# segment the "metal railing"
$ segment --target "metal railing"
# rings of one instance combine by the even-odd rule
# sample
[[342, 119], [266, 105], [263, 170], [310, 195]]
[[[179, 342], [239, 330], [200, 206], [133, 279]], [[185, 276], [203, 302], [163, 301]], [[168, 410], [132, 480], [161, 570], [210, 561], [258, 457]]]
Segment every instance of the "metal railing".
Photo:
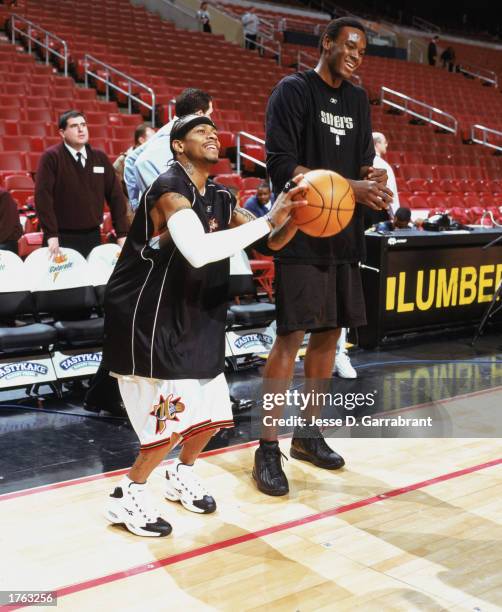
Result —
[[497, 74], [493, 71], [471, 64], [466, 63], [462, 63], [457, 66], [458, 70], [463, 73], [486, 82], [494, 86], [494, 87], [498, 87], [498, 79]]
[[[471, 126], [471, 140], [475, 143], [492, 148], [498, 151], [502, 151], [502, 131], [496, 130], [479, 124], [475, 124]], [[489, 135], [495, 135], [499, 137], [500, 144], [497, 144], [488, 142]], [[480, 138], [476, 136], [476, 132], [481, 132], [482, 136]]]
[[236, 148], [237, 152], [236, 159], [236, 173], [240, 175], [241, 169], [241, 158], [246, 159], [253, 162], [261, 167], [266, 168], [266, 164], [262, 161], [242, 151], [241, 141], [243, 138], [250, 140], [254, 143], [265, 145], [265, 141], [258, 137], [243, 131], [237, 133], [236, 140]]
[[260, 55], [264, 55], [266, 51], [268, 51], [273, 54], [279, 66], [281, 65], [282, 61], [282, 49], [281, 45], [279, 41], [271, 40], [266, 43], [264, 43], [262, 38], [255, 41], [248, 37], [249, 36], [244, 35], [244, 40], [246, 48], [252, 48], [253, 44], [254, 47], [259, 49]]
[[317, 35], [319, 35], [329, 21], [326, 21], [326, 24], [317, 23], [317, 24], [305, 22], [299, 18], [287, 17], [278, 17], [276, 20], [276, 25], [277, 31], [282, 32], [289, 30], [291, 31], [308, 32]]
[[[34, 46], [38, 46], [45, 50], [45, 64], [49, 65], [49, 57], [51, 54], [58, 58], [63, 60], [64, 64], [64, 75], [68, 77], [68, 70], [69, 56], [67, 42], [53, 33], [18, 15], [13, 14], [11, 18], [11, 42], [15, 45], [16, 38], [16, 34], [23, 36], [28, 40], [28, 51], [31, 55]], [[61, 49], [62, 47], [62, 53], [56, 49], [50, 47], [50, 42], [56, 42]], [[20, 24], [25, 25], [26, 29], [21, 29]], [[37, 37], [37, 34], [42, 36], [43, 40]]]
[[270, 40], [274, 40], [275, 29], [273, 21], [271, 21], [262, 17], [259, 17], [259, 22], [258, 35], [263, 39]]
[[175, 109], [176, 99], [174, 98], [170, 100], [168, 104], [168, 118], [170, 122], [174, 117], [175, 115]]
[[441, 32], [441, 28], [435, 24], [432, 23], [422, 18], [417, 16], [412, 16], [412, 26], [413, 26], [423, 31], [428, 32], [435, 33], [437, 34]]
[[[297, 64], [298, 70], [307, 70], [312, 68], [316, 66], [319, 60], [319, 57], [300, 50], [297, 54]], [[360, 86], [362, 85], [362, 80], [360, 76], [354, 73], [350, 79], [354, 81]], [[304, 58], [306, 61], [305, 63]]]
[[319, 60], [319, 58], [304, 51], [299, 50], [297, 53], [297, 64], [298, 70], [307, 70], [312, 68], [316, 65]]
[[[92, 77], [98, 81], [105, 84], [105, 92], [106, 100], [110, 101], [110, 88], [124, 94], [128, 100], [128, 112], [132, 113], [132, 105], [133, 101], [151, 111], [151, 125], [155, 128], [155, 115], [156, 97], [153, 89], [123, 72], [100, 60], [89, 54], [85, 54], [84, 58], [85, 76], [85, 87], [89, 87], [89, 77]], [[144, 101], [133, 92], [133, 85], [148, 92], [151, 96], [151, 105]], [[127, 90], [111, 80], [110, 76], [115, 76], [127, 82]], [[104, 70], [105, 76], [102, 76], [97, 73], [98, 68]], [[96, 66], [96, 71], [92, 70], [92, 65]]]
[[[447, 131], [456, 134], [458, 129], [458, 121], [454, 116], [419, 100], [410, 97], [400, 92], [395, 91], [386, 87], [381, 87], [381, 103], [395, 108]], [[432, 116], [444, 118], [451, 121], [451, 125], [443, 123], [438, 119]], [[410, 104], [425, 110], [427, 115], [413, 108], [409, 108]], [[389, 97], [394, 97], [398, 98], [400, 102], [389, 99]]]
[[414, 52], [414, 47], [417, 52], [419, 64], [424, 62], [424, 47], [414, 39], [408, 39], [407, 44], [407, 60], [412, 62], [412, 56]]

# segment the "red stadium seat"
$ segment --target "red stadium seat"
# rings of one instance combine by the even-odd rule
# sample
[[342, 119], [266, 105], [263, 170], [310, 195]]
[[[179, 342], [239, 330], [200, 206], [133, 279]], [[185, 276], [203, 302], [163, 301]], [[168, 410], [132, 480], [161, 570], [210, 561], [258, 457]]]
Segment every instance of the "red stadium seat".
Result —
[[43, 151], [43, 143], [41, 137], [19, 136], [4, 136], [0, 138], [0, 149], [4, 151]]
[[428, 206], [430, 209], [437, 210], [443, 210], [447, 207], [447, 203], [445, 199], [437, 196], [429, 196], [427, 199]]
[[232, 167], [229, 158], [220, 158], [218, 162], [212, 167], [212, 172], [214, 175], [221, 174], [232, 174]]
[[4, 182], [5, 187], [7, 190], [20, 189], [34, 189], [34, 182], [30, 175], [11, 175], [5, 177]]
[[25, 165], [23, 157], [20, 152], [0, 152], [0, 170], [3, 174], [3, 176], [8, 175], [10, 170], [17, 171], [22, 171], [25, 169]]
[[28, 190], [18, 189], [11, 189], [10, 192], [11, 196], [15, 199], [18, 204], [18, 208], [23, 208], [26, 204], [27, 200], [35, 194], [33, 189]]
[[226, 186], [232, 187], [238, 190], [242, 189], [242, 179], [239, 174], [231, 173], [223, 173], [215, 176], [214, 179], [215, 182]]
[[108, 125], [108, 116], [106, 112], [86, 112], [86, 117], [88, 125], [96, 124], [97, 125]]
[[50, 135], [54, 129], [51, 125], [47, 123], [31, 122], [20, 122], [18, 125], [18, 131], [19, 135], [24, 136], [35, 136], [44, 137]]
[[434, 171], [435, 177], [441, 180], [442, 179], [456, 179], [454, 169], [452, 166], [444, 165], [442, 166], [436, 166]]
[[44, 145], [44, 149], [57, 145], [61, 143], [61, 137], [59, 136], [48, 136], [50, 137], [46, 137], [43, 139]]
[[247, 190], [256, 190], [259, 185], [263, 182], [263, 179], [256, 177], [247, 177], [242, 179], [242, 189]]
[[134, 129], [130, 126], [115, 126], [115, 124], [112, 128], [113, 139], [129, 139], [131, 146], [133, 143]]
[[51, 111], [47, 109], [30, 109], [28, 113], [28, 118], [29, 116], [30, 121], [34, 122], [47, 123], [54, 123], [53, 119], [53, 115]]
[[404, 164], [400, 166], [400, 172], [402, 177], [406, 179], [412, 179], [417, 178], [428, 179], [432, 178], [432, 172], [431, 167], [424, 164], [416, 164], [408, 165]]
[[464, 202], [463, 198], [461, 196], [455, 195], [449, 195], [446, 199], [447, 206], [449, 207], [456, 208], [460, 208], [463, 206]]
[[37, 232], [35, 233], [26, 233], [19, 239], [18, 244], [18, 253], [20, 257], [25, 257], [35, 250], [41, 247], [43, 242], [43, 232]]
[[13, 108], [8, 107], [0, 108], [0, 119], [4, 119], [8, 120], [19, 121], [23, 118], [23, 113], [20, 107], [16, 107], [18, 108], [12, 107]]
[[467, 211], [462, 207], [453, 207], [450, 211], [450, 215], [454, 220], [464, 224], [467, 224], [469, 221]]
[[235, 135], [231, 132], [223, 131], [218, 132], [218, 137], [221, 145], [220, 154], [224, 156], [226, 155], [228, 149], [235, 146]]
[[26, 171], [33, 174], [36, 172], [40, 158], [42, 154], [37, 152], [37, 153], [30, 152], [25, 154]]
[[118, 140], [114, 139], [112, 140], [108, 140], [108, 149], [109, 153], [113, 156], [118, 156], [126, 151], [130, 148], [131, 144], [131, 140], [129, 139], [126, 140], [122, 139]]
[[409, 197], [409, 207], [413, 209], [429, 209], [429, 205], [426, 199], [420, 196], [414, 196], [414, 195]]
[[469, 208], [477, 207], [479, 206], [481, 202], [481, 198], [477, 195], [469, 195], [469, 194], [464, 196], [463, 200], [464, 204], [464, 207]]
[[411, 192], [419, 191], [423, 191], [428, 192], [429, 190], [429, 183], [426, 179], [420, 178], [411, 178], [406, 181], [407, 189]]
[[484, 212], [484, 208], [477, 206], [473, 207], [471, 207], [467, 212], [469, 223], [474, 224], [479, 224], [482, 216]]
[[95, 138], [109, 138], [109, 129], [107, 125], [88, 125], [90, 143], [92, 146], [92, 140]]

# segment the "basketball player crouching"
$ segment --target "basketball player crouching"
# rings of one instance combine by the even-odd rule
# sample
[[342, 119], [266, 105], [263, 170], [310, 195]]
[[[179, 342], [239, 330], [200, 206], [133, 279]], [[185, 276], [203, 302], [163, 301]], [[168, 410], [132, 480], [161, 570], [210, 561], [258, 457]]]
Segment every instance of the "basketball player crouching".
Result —
[[174, 123], [170, 143], [174, 158], [174, 164], [153, 183], [143, 196], [120, 257], [108, 284], [105, 299], [105, 332], [103, 364], [118, 380], [120, 391], [132, 425], [141, 443], [139, 454], [128, 475], [123, 478], [108, 498], [105, 516], [113, 523], [123, 523], [133, 534], [147, 536], [167, 536], [172, 528], [150, 501], [146, 487], [148, 477], [171, 449], [180, 444], [182, 448], [179, 458], [166, 471], [165, 498], [180, 501], [187, 510], [200, 513], [210, 513], [216, 510], [216, 502], [193, 472], [193, 464], [214, 433], [233, 424], [229, 390], [224, 376], [225, 328], [230, 256], [267, 234], [270, 248], [278, 248], [290, 234], [291, 211], [306, 204], [299, 194], [306, 192], [304, 187], [296, 187], [279, 197], [268, 215], [259, 219], [237, 205], [229, 190], [208, 179], [220, 149], [215, 124], [206, 116], [188, 115]]

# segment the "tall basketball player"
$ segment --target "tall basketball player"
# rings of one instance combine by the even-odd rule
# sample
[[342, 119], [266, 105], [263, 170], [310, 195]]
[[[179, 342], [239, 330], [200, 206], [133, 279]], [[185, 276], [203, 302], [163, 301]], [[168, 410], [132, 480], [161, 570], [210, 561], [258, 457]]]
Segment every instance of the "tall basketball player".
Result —
[[[364, 257], [364, 240], [361, 204], [378, 209], [387, 207], [393, 195], [386, 187], [387, 176], [384, 171], [371, 167], [375, 154], [373, 142], [368, 98], [364, 90], [351, 83], [350, 79], [362, 62], [366, 47], [366, 33], [363, 25], [355, 19], [341, 18], [329, 23], [320, 39], [320, 59], [315, 69], [285, 77], [273, 91], [268, 104], [266, 120], [267, 169], [272, 180], [275, 192], [281, 191], [287, 181], [297, 174], [320, 168], [336, 171], [349, 180], [353, 188], [357, 205], [352, 221], [344, 231], [331, 238], [313, 238], [299, 231], [276, 256], [277, 338], [265, 367], [264, 384], [267, 392], [284, 393], [293, 376], [295, 357], [307, 331], [311, 333], [304, 362], [305, 379], [318, 386], [315, 391], [324, 392], [332, 374], [340, 328], [365, 325], [365, 309], [358, 263]], [[260, 491], [270, 495], [286, 495], [290, 489], [281, 464], [281, 456], [275, 428], [265, 428], [255, 456], [253, 475]], [[318, 428], [312, 427], [307, 430], [296, 429], [292, 440], [291, 455], [325, 469], [336, 469], [344, 466], [344, 460], [327, 445]], [[280, 416], [283, 407], [277, 405], [273, 416]]]

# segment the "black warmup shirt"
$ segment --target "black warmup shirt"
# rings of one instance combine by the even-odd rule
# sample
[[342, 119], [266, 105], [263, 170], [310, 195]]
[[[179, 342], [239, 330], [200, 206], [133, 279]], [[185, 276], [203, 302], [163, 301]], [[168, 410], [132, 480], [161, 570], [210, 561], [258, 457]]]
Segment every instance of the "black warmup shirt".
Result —
[[[338, 88], [331, 88], [313, 69], [285, 77], [274, 90], [269, 100], [266, 117], [266, 137], [267, 169], [273, 183], [274, 191], [277, 195], [292, 176], [296, 166], [301, 165], [311, 169], [326, 169], [334, 171], [349, 179], [360, 180], [360, 169], [364, 166], [372, 166], [375, 155], [368, 98], [363, 89], [345, 80]], [[290, 243], [275, 255], [281, 263], [296, 263], [329, 264], [355, 262], [364, 258], [365, 249], [364, 244], [363, 205], [357, 204], [351, 224], [342, 233], [330, 238], [312, 238], [299, 231]]]
[[207, 232], [227, 229], [236, 201], [227, 189], [208, 180], [204, 196], [200, 194], [180, 164], [175, 163], [169, 170], [159, 176], [142, 198], [122, 252], [107, 286], [105, 298], [105, 331], [103, 361], [105, 367], [114, 373], [162, 379], [213, 378], [224, 371], [226, 309], [228, 298], [229, 258], [196, 269], [189, 264], [171, 240], [159, 249], [152, 240], [153, 225], [149, 213], [159, 196], [171, 192], [179, 193], [188, 199]]

